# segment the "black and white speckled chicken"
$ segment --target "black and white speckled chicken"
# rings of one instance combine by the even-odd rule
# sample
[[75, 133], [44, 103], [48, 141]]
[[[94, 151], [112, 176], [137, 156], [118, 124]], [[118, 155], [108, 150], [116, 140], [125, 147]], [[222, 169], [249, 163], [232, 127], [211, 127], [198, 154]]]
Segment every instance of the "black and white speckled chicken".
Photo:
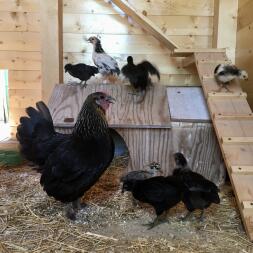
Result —
[[231, 92], [229, 88], [228, 87], [231, 81], [237, 78], [240, 79], [244, 80], [248, 80], [248, 74], [245, 70], [241, 70], [236, 67], [235, 65], [224, 64], [220, 64], [218, 65], [217, 65], [214, 71], [214, 76], [217, 83], [220, 87], [217, 91], [221, 91], [223, 87], [224, 88], [228, 91]]
[[83, 63], [72, 65], [74, 64], [66, 64], [64, 68], [65, 70], [65, 72], [67, 72], [72, 76], [81, 80], [80, 85], [82, 85], [82, 87], [86, 87], [87, 85], [87, 83], [86, 82], [93, 76], [98, 73], [98, 68], [94, 66], [87, 65]]
[[142, 62], [138, 64], [134, 64], [132, 56], [128, 56], [126, 65], [122, 67], [121, 71], [124, 76], [128, 79], [133, 88], [137, 93], [140, 97], [139, 101], [136, 102], [141, 103], [145, 98], [146, 92], [148, 88], [148, 87], [152, 85], [151, 79], [150, 79], [149, 75], [156, 75], [159, 80], [160, 80], [160, 74], [157, 68], [153, 66], [150, 62], [146, 61], [142, 61]]
[[165, 177], [161, 176], [156, 176], [158, 177], [153, 177], [148, 179], [140, 180], [130, 180], [125, 183], [124, 190], [132, 192], [134, 198], [142, 202], [150, 204], [154, 208], [156, 213], [156, 217], [153, 222], [147, 224], [150, 229], [159, 224], [166, 221], [164, 215], [166, 215], [166, 211], [167, 211], [181, 201], [182, 197], [182, 193], [179, 178], [172, 176]]
[[21, 117], [17, 132], [17, 138], [20, 144], [21, 152], [28, 159], [36, 162], [39, 161], [41, 176], [40, 182], [47, 194], [64, 203], [72, 203], [72, 205], [67, 211], [67, 217], [74, 220], [80, 204], [80, 199], [89, 188], [93, 186], [110, 164], [114, 156], [114, 143], [104, 114], [114, 100], [112, 97], [102, 92], [97, 92], [89, 95], [86, 99], [79, 114], [75, 125], [72, 134], [60, 134], [55, 132], [52, 119], [48, 109], [43, 111], [29, 107], [26, 111], [29, 117]]
[[93, 44], [93, 51], [92, 56], [94, 64], [98, 67], [99, 74], [100, 72], [104, 78], [114, 83], [120, 73], [120, 70], [117, 61], [106, 53], [102, 47], [100, 39], [94, 36], [90, 37], [87, 41]]
[[122, 182], [122, 194], [124, 191], [125, 184], [129, 181], [136, 180], [142, 180], [157, 176], [161, 174], [161, 166], [160, 164], [156, 162], [153, 162], [147, 165], [146, 165], [148, 169], [146, 170], [136, 170], [128, 172], [128, 173], [121, 177], [120, 181]]
[[182, 199], [189, 213], [184, 217], [184, 220], [190, 217], [195, 209], [201, 209], [201, 214], [200, 218], [201, 222], [203, 220], [204, 210], [210, 206], [213, 203], [220, 204], [220, 199], [218, 194], [219, 190], [215, 184], [198, 173], [192, 171], [187, 165], [187, 161], [182, 153], [174, 153], [174, 157], [176, 165], [176, 169], [173, 172], [173, 176], [178, 177], [180, 182], [182, 183], [183, 195]]

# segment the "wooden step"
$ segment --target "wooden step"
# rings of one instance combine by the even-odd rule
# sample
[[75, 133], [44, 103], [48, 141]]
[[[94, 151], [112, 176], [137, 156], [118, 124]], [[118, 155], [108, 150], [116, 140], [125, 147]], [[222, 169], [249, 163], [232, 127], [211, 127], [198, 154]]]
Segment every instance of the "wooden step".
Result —
[[246, 166], [242, 165], [244, 166], [231, 166], [231, 172], [235, 174], [249, 175], [253, 175], [253, 166]]
[[253, 144], [253, 137], [221, 137], [221, 142], [224, 144]]
[[253, 120], [253, 113], [245, 114], [236, 114], [238, 115], [234, 114], [235, 115], [229, 114], [213, 113], [213, 119], [216, 120]]
[[179, 49], [177, 48], [172, 51], [171, 56], [178, 57], [186, 57], [195, 53], [225, 53], [226, 51], [226, 49], [207, 48], [199, 49], [193, 49], [195, 48], [189, 49], [181, 49], [183, 48]]
[[222, 97], [223, 98], [236, 98], [241, 97], [245, 98], [247, 97], [247, 93], [243, 92], [209, 92], [208, 94], [208, 98]]

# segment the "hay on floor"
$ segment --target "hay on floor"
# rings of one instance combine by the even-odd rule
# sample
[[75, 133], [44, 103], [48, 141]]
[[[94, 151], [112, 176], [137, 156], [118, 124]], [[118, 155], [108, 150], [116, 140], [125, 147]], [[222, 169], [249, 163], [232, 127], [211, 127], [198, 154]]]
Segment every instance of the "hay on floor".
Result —
[[169, 212], [167, 217], [170, 223], [164, 223], [149, 231], [144, 225], [154, 218], [153, 209], [147, 205], [133, 206], [129, 194], [120, 194], [119, 179], [123, 172], [122, 164], [113, 164], [95, 186], [82, 198], [89, 206], [80, 212], [76, 221], [72, 222], [64, 218], [65, 206], [46, 195], [39, 184], [39, 174], [31, 170], [27, 165], [17, 168], [8, 168], [0, 169], [0, 252], [6, 253], [27, 252], [31, 253], [64, 252], [186, 252], [213, 252], [243, 252], [250, 252], [253, 248], [243, 229], [231, 187], [227, 186], [223, 187], [221, 193], [221, 204], [212, 206], [206, 213], [206, 219], [202, 224], [194, 218], [186, 222], [180, 221], [180, 217], [185, 211], [183, 204], [180, 204]]

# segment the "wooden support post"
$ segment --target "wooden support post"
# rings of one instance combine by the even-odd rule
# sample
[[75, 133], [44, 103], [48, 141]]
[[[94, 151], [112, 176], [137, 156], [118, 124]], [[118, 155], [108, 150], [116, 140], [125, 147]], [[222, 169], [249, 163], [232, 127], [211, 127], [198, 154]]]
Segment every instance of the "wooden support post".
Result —
[[169, 49], [174, 50], [172, 49], [178, 48], [178, 46], [168, 38], [160, 28], [150, 20], [142, 13], [139, 11], [135, 9], [128, 3], [124, 0], [112, 0], [113, 3], [129, 16], [137, 23], [143, 27], [146, 31], [150, 32], [153, 36], [166, 45]]
[[48, 102], [50, 96], [54, 86], [57, 83], [63, 83], [63, 54], [62, 23], [62, 17], [63, 13], [62, 8], [62, 0], [40, 0], [41, 26], [41, 30], [42, 64], [42, 97], [43, 101]]
[[228, 58], [232, 60], [232, 62], [235, 62], [236, 35], [237, 33], [237, 22], [238, 4], [238, 0], [214, 0], [214, 11], [213, 38], [213, 42], [212, 44], [213, 48], [226, 48], [227, 50]]

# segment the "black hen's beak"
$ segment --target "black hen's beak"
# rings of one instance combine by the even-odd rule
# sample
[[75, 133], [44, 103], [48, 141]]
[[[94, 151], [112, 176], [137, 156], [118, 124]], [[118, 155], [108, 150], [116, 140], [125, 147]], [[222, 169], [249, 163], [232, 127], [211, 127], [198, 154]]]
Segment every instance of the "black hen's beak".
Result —
[[106, 99], [107, 102], [112, 103], [114, 104], [116, 101], [116, 99], [110, 96], [107, 96]]

